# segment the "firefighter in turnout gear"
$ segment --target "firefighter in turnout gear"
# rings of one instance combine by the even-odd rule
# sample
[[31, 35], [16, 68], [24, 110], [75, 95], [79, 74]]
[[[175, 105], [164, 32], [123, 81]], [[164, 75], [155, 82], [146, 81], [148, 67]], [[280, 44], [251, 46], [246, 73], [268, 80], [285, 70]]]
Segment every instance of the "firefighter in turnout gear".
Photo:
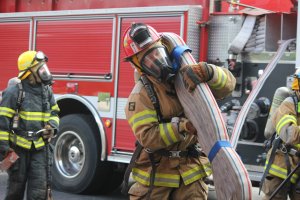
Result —
[[[8, 181], [8, 185], [5, 200], [21, 200], [24, 196], [25, 189], [27, 186], [27, 199], [38, 200], [43, 200], [47, 199], [47, 191], [49, 163], [47, 159], [49, 155], [49, 150], [48, 146], [51, 138], [55, 135], [59, 124], [59, 120], [58, 116], [59, 108], [56, 102], [50, 85], [52, 84], [52, 76], [47, 66], [47, 58], [43, 52], [30, 51], [26, 51], [19, 56], [18, 61], [18, 67], [19, 71], [18, 78], [22, 81], [7, 88], [3, 93], [3, 98], [0, 105], [0, 151], [1, 159], [6, 156], [8, 152], [13, 151], [20, 157], [7, 171], [9, 176]], [[39, 134], [35, 134], [40, 130], [44, 130]]]
[[[152, 27], [148, 25], [140, 23], [133, 23], [126, 31], [124, 35], [124, 49], [126, 56], [125, 60], [130, 62], [139, 73], [141, 77], [136, 83], [128, 99], [127, 105], [125, 109], [126, 117], [137, 139], [137, 150], [140, 145], [141, 151], [136, 155], [136, 150], [133, 156], [134, 160], [131, 172], [131, 177], [136, 181], [130, 188], [128, 192], [130, 199], [159, 199], [163, 200], [172, 199], [207, 199], [208, 188], [203, 180], [213, 172], [207, 157], [201, 150], [197, 141], [196, 130], [190, 121], [184, 116], [182, 107], [176, 94], [174, 86], [174, 77], [176, 74], [172, 71], [172, 67], [167, 49], [162, 42], [159, 33]], [[202, 82], [206, 82], [210, 85], [212, 91], [220, 97], [225, 97], [234, 89], [235, 83], [235, 78], [227, 69], [200, 62], [198, 65], [186, 66], [180, 70], [192, 72], [195, 77]], [[184, 74], [184, 79], [190, 91], [196, 88], [196, 84], [189, 74]], [[217, 83], [218, 88], [211, 87]]]
[[299, 105], [300, 91], [300, 87], [299, 83], [300, 79], [300, 70], [297, 70], [294, 75], [292, 86], [293, 94], [285, 99], [274, 112], [271, 117], [272, 122], [276, 128], [276, 132], [273, 137], [272, 148], [268, 152], [266, 163], [265, 172], [262, 181], [262, 189], [265, 195], [263, 199], [267, 200], [271, 197], [275, 200], [286, 200], [288, 196], [292, 200], [300, 199], [300, 191], [299, 170], [294, 173], [288, 181], [277, 191], [278, 186], [284, 181], [299, 162], [300, 138], [300, 131], [299, 127], [300, 123], [300, 109]]

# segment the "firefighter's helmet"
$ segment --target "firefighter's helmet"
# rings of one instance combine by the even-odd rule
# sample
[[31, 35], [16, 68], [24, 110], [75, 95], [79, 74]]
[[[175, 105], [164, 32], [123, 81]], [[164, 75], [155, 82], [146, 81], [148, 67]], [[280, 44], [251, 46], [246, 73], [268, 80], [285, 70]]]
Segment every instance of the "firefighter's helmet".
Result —
[[47, 61], [47, 58], [43, 52], [39, 51], [40, 52], [32, 51], [26, 51], [21, 54], [18, 59], [18, 68], [19, 72], [18, 77], [20, 80], [23, 80], [31, 74], [31, 72], [29, 69], [35, 66], [41, 62], [43, 61]]
[[129, 27], [128, 27], [123, 36], [123, 45], [126, 56], [124, 59], [126, 61], [130, 60], [130, 58], [150, 46], [161, 38], [161, 37], [157, 31], [152, 27], [148, 25], [141, 23], [134, 23]]

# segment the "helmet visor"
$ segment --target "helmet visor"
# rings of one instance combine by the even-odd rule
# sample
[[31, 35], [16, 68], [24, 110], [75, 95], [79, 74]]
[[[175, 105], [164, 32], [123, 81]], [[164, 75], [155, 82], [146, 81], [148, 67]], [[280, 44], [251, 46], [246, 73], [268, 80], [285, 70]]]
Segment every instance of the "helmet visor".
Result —
[[41, 51], [38, 51], [33, 59], [31, 63], [31, 65], [36, 61], [40, 62], [44, 61], [47, 62], [48, 60], [47, 56]]
[[162, 78], [162, 71], [166, 68], [170, 68], [171, 70], [171, 63], [164, 47], [162, 46], [158, 46], [151, 48], [144, 56], [141, 61], [141, 65], [143, 69], [144, 70], [156, 78]]

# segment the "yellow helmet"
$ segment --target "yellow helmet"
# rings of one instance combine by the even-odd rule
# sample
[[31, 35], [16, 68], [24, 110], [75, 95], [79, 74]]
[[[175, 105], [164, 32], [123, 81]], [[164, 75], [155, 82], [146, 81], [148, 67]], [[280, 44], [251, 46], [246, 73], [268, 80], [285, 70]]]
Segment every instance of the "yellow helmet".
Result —
[[18, 68], [19, 72], [18, 77], [21, 81], [22, 80], [29, 76], [31, 73], [31, 71], [27, 69], [33, 68], [32, 67], [39, 63], [39, 61], [41, 60], [37, 59], [37, 52], [35, 51], [26, 51], [21, 54], [18, 59]]
[[294, 74], [294, 79], [292, 83], [292, 90], [294, 90], [299, 91], [300, 89], [300, 85], [299, 81], [300, 77], [300, 69], [297, 69], [295, 73]]

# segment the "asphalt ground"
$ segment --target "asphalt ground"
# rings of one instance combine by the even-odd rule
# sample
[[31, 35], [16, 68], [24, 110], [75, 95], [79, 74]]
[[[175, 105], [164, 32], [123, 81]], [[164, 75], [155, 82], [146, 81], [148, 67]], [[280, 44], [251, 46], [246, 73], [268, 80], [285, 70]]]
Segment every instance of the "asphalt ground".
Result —
[[[82, 195], [66, 193], [57, 191], [53, 191], [53, 194], [54, 200], [123, 200], [128, 199], [122, 195], [120, 191], [120, 189], [118, 189], [112, 193], [108, 195]], [[7, 178], [7, 174], [4, 172], [0, 172], [0, 200], [4, 200], [6, 188]], [[208, 200], [217, 200], [216, 195], [216, 194], [213, 187], [209, 187], [209, 195]], [[253, 187], [253, 200], [258, 200], [262, 199], [262, 194], [258, 196], [258, 189], [257, 187]]]

